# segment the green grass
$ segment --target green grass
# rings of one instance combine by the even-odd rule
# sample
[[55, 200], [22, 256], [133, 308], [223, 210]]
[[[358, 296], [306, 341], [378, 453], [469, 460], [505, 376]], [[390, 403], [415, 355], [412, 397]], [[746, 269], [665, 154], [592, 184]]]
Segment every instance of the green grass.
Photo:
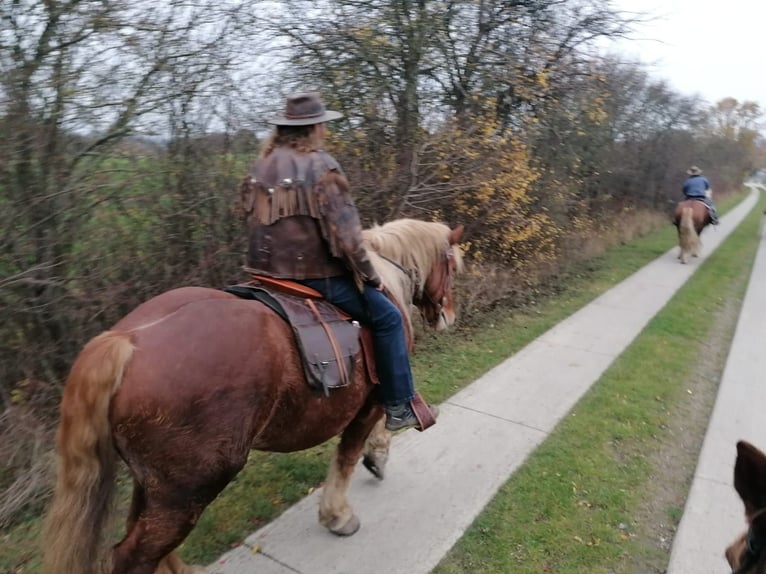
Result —
[[[669, 226], [636, 241], [609, 250], [606, 255], [591, 261], [569, 274], [565, 284], [554, 297], [542, 297], [534, 304], [521, 309], [504, 310], [496, 309], [475, 327], [437, 335], [428, 334], [419, 340], [413, 360], [413, 368], [418, 388], [432, 401], [441, 402], [599, 295], [672, 247], [676, 241], [674, 227]], [[210, 563], [224, 550], [236, 544], [258, 527], [273, 519], [320, 484], [324, 478], [335, 441], [294, 454], [273, 454], [253, 452], [246, 467], [204, 513], [197, 526], [182, 546], [181, 555], [190, 562]], [[0, 534], [0, 572], [37, 572], [38, 543], [40, 518], [32, 516]], [[587, 483], [570, 483], [553, 473], [551, 487], [564, 501], [566, 493], [575, 493], [584, 504], [593, 500], [603, 503]], [[517, 550], [503, 543], [497, 551], [504, 555], [542, 552], [543, 541], [525, 540]], [[555, 508], [532, 506], [533, 520], [553, 514]], [[128, 487], [122, 486], [118, 515], [124, 517]], [[720, 208], [723, 213], [743, 198], [742, 194], [729, 198]], [[594, 472], [600, 470], [584, 460], [579, 462]], [[515, 507], [518, 502], [512, 499], [505, 504]], [[592, 426], [606, 430], [604, 422]], [[578, 535], [586, 544], [589, 539], [585, 536]], [[444, 570], [444, 572], [467, 572], [463, 570]], [[628, 404], [625, 416], [632, 415]], [[567, 546], [564, 540], [554, 542]], [[606, 539], [608, 528], [601, 535]], [[485, 535], [479, 530], [479, 539]]]
[[[652, 321], [630, 346], [499, 492], [441, 564], [435, 569], [434, 574], [477, 573], [612, 573], [625, 561], [646, 551], [630, 534], [632, 519], [652, 486], [653, 468], [650, 454], [660, 447], [666, 429], [685, 398], [685, 384], [710, 330], [715, 307], [743, 297], [756, 249], [761, 216], [766, 197]], [[669, 518], [678, 520], [682, 511], [668, 508]], [[700, 301], [713, 308], [701, 313]]]

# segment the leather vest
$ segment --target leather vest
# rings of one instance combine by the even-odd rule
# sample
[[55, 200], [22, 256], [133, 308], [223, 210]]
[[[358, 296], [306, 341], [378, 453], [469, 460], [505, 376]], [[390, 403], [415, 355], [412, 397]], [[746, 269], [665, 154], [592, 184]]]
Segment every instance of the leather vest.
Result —
[[329, 172], [340, 172], [340, 167], [330, 155], [320, 151], [301, 153], [291, 148], [277, 147], [265, 158], [258, 159], [243, 183], [241, 192], [248, 223], [248, 245], [247, 270], [272, 277], [291, 279], [312, 279], [339, 276], [350, 272], [339, 254], [333, 254], [323, 223], [317, 187], [323, 176]]

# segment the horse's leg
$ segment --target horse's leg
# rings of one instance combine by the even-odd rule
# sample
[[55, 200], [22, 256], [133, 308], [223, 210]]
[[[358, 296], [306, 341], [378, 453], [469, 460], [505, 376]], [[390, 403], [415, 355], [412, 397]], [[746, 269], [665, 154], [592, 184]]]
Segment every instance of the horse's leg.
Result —
[[371, 430], [381, 418], [381, 407], [369, 402], [342, 433], [340, 442], [332, 461], [320, 500], [319, 515], [320, 523], [327, 527], [330, 531], [338, 535], [347, 536], [354, 534], [360, 528], [360, 521], [353, 513], [347, 499], [347, 493], [351, 477]]
[[122, 541], [115, 546], [113, 553], [113, 574], [193, 574], [204, 570], [187, 565], [172, 552], [186, 537], [193, 528], [206, 506], [215, 498], [234, 475], [226, 473], [226, 477], [211, 480], [208, 476], [201, 482], [191, 485], [162, 484], [148, 489], [135, 483], [131, 509], [128, 521], [128, 529]]
[[[153, 574], [204, 574], [204, 569], [186, 565], [176, 554], [172, 553], [163, 559]], [[130, 533], [138, 519], [139, 515], [143, 512], [146, 506], [146, 501], [144, 488], [134, 479], [131, 505], [126, 526], [126, 532]]]
[[147, 498], [146, 505], [123, 540], [113, 550], [113, 574], [154, 574], [163, 558], [171, 552], [186, 537], [193, 527], [198, 515], [197, 511], [188, 504], [170, 504], [161, 500], [153, 499], [150, 494]]
[[145, 508], [146, 502], [144, 489], [134, 478], [133, 483], [133, 487], [131, 504], [126, 524], [125, 532], [128, 533], [132, 530], [140, 514]]
[[205, 574], [205, 568], [186, 564], [175, 553], [171, 553], [163, 559], [153, 574]]
[[365, 443], [363, 455], [363, 464], [376, 478], [383, 480], [385, 473], [385, 467], [389, 456], [390, 444], [392, 433], [385, 428], [385, 417], [381, 416], [373, 428]]
[[683, 232], [681, 228], [681, 222], [679, 221], [676, 228], [678, 235], [678, 259], [682, 262], [680, 263], [685, 263], [684, 258], [684, 236]]

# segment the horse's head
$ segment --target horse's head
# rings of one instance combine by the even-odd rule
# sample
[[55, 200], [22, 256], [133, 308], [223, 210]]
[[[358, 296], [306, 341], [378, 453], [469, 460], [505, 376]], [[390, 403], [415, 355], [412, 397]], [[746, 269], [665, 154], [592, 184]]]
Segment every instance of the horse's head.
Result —
[[737, 444], [737, 456], [734, 473], [734, 486], [744, 504], [746, 518], [749, 526], [748, 530], [726, 549], [725, 555], [732, 569], [732, 574], [766, 574], [766, 455], [748, 442], [740, 441]]
[[456, 316], [453, 288], [455, 275], [461, 267], [461, 254], [458, 246], [465, 228], [461, 225], [449, 231], [447, 246], [443, 251], [439, 260], [435, 262], [424, 282], [421, 295], [415, 299], [415, 303], [419, 308], [428, 324], [436, 330], [443, 330], [454, 324]]
[[454, 323], [456, 317], [453, 288], [455, 274], [462, 269], [462, 257], [459, 245], [463, 232], [463, 225], [451, 229], [444, 224], [410, 219], [400, 219], [364, 231], [365, 238], [373, 253], [388, 262], [389, 266], [382, 266], [373, 261], [387, 287], [401, 282], [388, 279], [392, 271], [407, 284], [407, 289], [400, 289], [402, 303], [408, 306], [411, 302], [417, 307], [429, 325], [438, 330], [445, 329]]

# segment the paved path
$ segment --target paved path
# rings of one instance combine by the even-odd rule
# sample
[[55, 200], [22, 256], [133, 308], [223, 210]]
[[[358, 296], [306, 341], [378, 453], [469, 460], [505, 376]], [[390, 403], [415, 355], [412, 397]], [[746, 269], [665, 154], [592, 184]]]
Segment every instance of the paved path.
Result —
[[438, 425], [426, 432], [407, 431], [394, 438], [386, 481], [378, 482], [360, 467], [353, 480], [348, 497], [363, 524], [359, 532], [350, 538], [337, 538], [317, 523], [318, 493], [309, 495], [208, 568], [210, 574], [374, 574], [384, 563], [387, 574], [426, 574], [432, 570], [508, 478], [514, 472], [653, 317], [754, 206], [758, 194], [753, 194], [723, 218], [719, 227], [706, 231], [702, 257], [688, 265], [678, 264], [675, 247], [559, 324], [442, 404]]
[[703, 444], [690, 493], [674, 543], [668, 574], [720, 574], [729, 571], [723, 552], [736, 536], [745, 530], [744, 508], [733, 487], [733, 470], [736, 457], [736, 441], [745, 439], [762, 449], [766, 449], [766, 425], [764, 421], [764, 406], [766, 402], [766, 254], [766, 235], [762, 226], [759, 248], [712, 414]]

